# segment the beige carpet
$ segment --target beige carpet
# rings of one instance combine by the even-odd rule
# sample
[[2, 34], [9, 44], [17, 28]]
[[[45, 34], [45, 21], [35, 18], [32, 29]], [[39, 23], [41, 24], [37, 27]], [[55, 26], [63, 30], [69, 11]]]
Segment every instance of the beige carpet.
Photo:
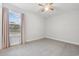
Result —
[[78, 56], [79, 54], [79, 46], [71, 44], [66, 43], [53, 40], [45, 38], [43, 39], [42, 39], [35, 41], [29, 42], [24, 45], [17, 46], [11, 47], [7, 49], [5, 49], [1, 51], [0, 52], [1, 57], [2, 56], [6, 55], [7, 56]]

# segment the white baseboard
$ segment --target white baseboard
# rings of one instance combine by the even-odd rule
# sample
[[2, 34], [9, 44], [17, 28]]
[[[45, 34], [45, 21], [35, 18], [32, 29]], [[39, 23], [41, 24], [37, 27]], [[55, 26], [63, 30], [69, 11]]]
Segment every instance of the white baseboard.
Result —
[[26, 42], [28, 42], [41, 39], [45, 37], [40, 36], [35, 38], [30, 39], [26, 39]]
[[65, 40], [61, 39], [51, 36], [46, 36], [46, 38], [47, 38], [60, 41], [63, 42], [69, 43], [72, 44], [79, 45], [79, 43], [77, 42], [72, 42]]

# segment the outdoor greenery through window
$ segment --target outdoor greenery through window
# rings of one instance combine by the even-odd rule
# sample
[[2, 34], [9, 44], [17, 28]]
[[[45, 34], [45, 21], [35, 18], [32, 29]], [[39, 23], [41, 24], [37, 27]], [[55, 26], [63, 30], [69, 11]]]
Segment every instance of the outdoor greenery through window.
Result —
[[21, 14], [11, 10], [9, 10], [9, 34], [10, 44], [13, 45], [17, 42], [18, 42], [18, 45], [20, 43], [21, 39]]

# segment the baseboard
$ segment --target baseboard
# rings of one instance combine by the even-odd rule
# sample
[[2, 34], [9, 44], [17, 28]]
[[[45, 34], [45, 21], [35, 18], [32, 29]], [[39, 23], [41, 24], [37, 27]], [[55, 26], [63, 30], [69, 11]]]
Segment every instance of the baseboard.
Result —
[[45, 37], [40, 36], [35, 38], [30, 39], [26, 39], [26, 42], [29, 42], [37, 40], [44, 38]]
[[64, 40], [51, 36], [46, 36], [46, 38], [47, 38], [59, 41], [71, 44], [78, 45], [79, 45], [79, 43], [75, 42], [72, 42]]

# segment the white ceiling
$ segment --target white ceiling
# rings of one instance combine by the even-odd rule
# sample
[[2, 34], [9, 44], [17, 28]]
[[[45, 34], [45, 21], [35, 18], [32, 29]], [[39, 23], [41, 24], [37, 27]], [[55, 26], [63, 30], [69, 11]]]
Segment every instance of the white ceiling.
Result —
[[24, 10], [36, 13], [43, 17], [44, 18], [48, 18], [49, 16], [58, 15], [62, 13], [65, 13], [73, 11], [79, 11], [79, 3], [56, 3], [52, 4], [54, 5], [54, 11], [51, 13], [41, 12], [40, 7], [37, 3], [12, 3], [12, 5], [16, 6]]

